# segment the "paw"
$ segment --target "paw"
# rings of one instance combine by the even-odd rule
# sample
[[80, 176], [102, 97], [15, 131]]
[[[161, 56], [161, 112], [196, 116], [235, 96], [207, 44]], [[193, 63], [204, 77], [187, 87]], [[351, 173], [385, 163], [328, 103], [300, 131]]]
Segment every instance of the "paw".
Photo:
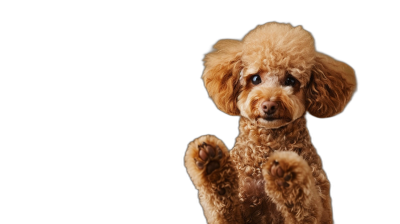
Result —
[[274, 160], [269, 173], [275, 179], [275, 183], [279, 186], [283, 188], [286, 188], [292, 185], [291, 181], [293, 177], [294, 176], [292, 172], [288, 170], [284, 170], [279, 164], [279, 161], [275, 160]]
[[220, 160], [221, 158], [222, 160], [223, 155], [222, 151], [218, 145], [214, 147], [204, 142], [202, 144], [198, 145], [198, 156], [194, 158], [197, 168], [201, 170], [205, 169], [206, 173], [210, 174], [215, 170], [221, 167]]
[[289, 192], [293, 189], [306, 185], [312, 177], [311, 169], [310, 168], [305, 160], [295, 152], [281, 151], [283, 152], [276, 152], [269, 157], [267, 162], [263, 166], [263, 174], [266, 181], [266, 189], [271, 192], [275, 192], [278, 191], [283, 193], [285, 192]]
[[212, 182], [217, 182], [219, 179], [218, 175], [213, 175], [219, 173], [218, 171], [226, 168], [225, 166], [229, 158], [229, 151], [221, 140], [212, 135], [206, 135], [198, 138], [189, 143], [185, 156], [185, 164], [188, 173], [195, 185], [196, 186], [200, 186], [211, 181]]

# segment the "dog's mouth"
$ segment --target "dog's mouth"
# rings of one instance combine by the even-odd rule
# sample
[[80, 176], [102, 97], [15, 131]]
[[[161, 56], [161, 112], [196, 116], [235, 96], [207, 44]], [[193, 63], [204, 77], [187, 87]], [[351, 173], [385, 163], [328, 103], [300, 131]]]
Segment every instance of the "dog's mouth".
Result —
[[262, 119], [268, 122], [279, 121], [286, 122], [290, 122], [291, 120], [292, 119], [285, 117], [287, 118], [283, 117], [279, 117], [271, 115], [266, 115], [262, 117]]
[[282, 117], [264, 116], [257, 119], [256, 118], [257, 126], [269, 129], [275, 129], [283, 126], [286, 125], [292, 121], [293, 120], [288, 118]]
[[266, 116], [262, 118], [265, 119], [263, 120], [270, 121], [279, 120], [281, 118], [270, 116]]
[[283, 118], [277, 116], [271, 115], [266, 115], [262, 117], [264, 120], [269, 121], [279, 120]]

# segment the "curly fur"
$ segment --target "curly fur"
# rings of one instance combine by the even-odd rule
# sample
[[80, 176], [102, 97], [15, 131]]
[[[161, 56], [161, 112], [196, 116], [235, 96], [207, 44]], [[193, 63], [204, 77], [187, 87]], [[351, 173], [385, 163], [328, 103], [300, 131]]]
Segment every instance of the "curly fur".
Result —
[[[214, 46], [215, 50], [205, 56], [205, 69], [202, 77], [209, 94], [219, 109], [228, 114], [241, 116], [239, 127], [240, 132], [233, 149], [229, 151], [220, 139], [210, 135], [199, 137], [189, 144], [185, 157], [185, 165], [194, 184], [199, 191], [199, 198], [209, 223], [333, 223], [330, 193], [330, 184], [323, 169], [321, 160], [311, 142], [304, 116], [307, 111], [316, 117], [329, 117], [341, 112], [349, 101], [356, 87], [354, 71], [349, 66], [315, 50], [314, 41], [310, 33], [304, 30], [301, 26], [293, 27], [289, 24], [268, 23], [257, 27], [246, 35], [242, 40], [220, 40]], [[277, 109], [272, 114], [263, 109], [265, 102], [274, 102]], [[260, 84], [253, 84], [252, 79], [257, 74], [261, 80]], [[287, 79], [294, 80], [292, 84], [287, 84]]]
[[204, 72], [203, 79], [211, 97], [214, 101], [219, 109], [231, 115], [239, 115], [239, 111], [236, 105], [236, 98], [240, 90], [239, 79], [239, 73], [241, 68], [240, 64], [241, 48], [241, 44], [239, 41], [231, 40], [221, 40], [214, 45], [215, 52], [209, 53], [204, 59], [206, 68]]

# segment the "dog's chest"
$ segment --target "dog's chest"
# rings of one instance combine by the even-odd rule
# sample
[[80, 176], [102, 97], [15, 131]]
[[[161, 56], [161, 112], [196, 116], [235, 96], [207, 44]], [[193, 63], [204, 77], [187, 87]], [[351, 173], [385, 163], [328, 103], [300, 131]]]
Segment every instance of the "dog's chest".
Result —
[[252, 143], [247, 143], [246, 147], [240, 148], [240, 153], [238, 149], [232, 150], [232, 157], [238, 171], [239, 187], [239, 200], [241, 203], [241, 214], [244, 223], [279, 223], [282, 218], [275, 206], [268, 198], [265, 192], [265, 181], [262, 174], [262, 165], [273, 151], [270, 147], [258, 146]]
[[249, 224], [268, 223], [275, 223], [273, 224], [281, 223], [282, 217], [279, 211], [278, 213], [275, 203], [274, 205], [271, 201], [266, 194], [264, 188], [265, 183], [263, 179], [246, 179], [241, 187], [242, 188], [239, 194], [241, 204], [240, 210], [243, 221], [243, 223]]
[[300, 155], [308, 157], [310, 155], [311, 145], [307, 130], [305, 128], [305, 120], [301, 119], [285, 128], [273, 130], [256, 129], [243, 121], [240, 129], [241, 133], [236, 140], [236, 144], [234, 148], [231, 152], [231, 158], [238, 172], [238, 186], [241, 215], [243, 219], [243, 223], [284, 223], [282, 216], [274, 204], [265, 191], [265, 181], [262, 172], [262, 166], [267, 160], [270, 155], [275, 151], [294, 151]]

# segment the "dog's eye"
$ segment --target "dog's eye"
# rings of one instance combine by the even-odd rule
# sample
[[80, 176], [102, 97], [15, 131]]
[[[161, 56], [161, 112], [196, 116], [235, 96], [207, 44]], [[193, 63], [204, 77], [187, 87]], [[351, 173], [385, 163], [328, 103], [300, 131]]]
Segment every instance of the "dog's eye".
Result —
[[259, 85], [257, 84], [261, 83], [261, 79], [259, 75], [253, 75], [251, 79], [252, 79], [252, 83], [255, 85]]
[[288, 76], [285, 81], [285, 86], [293, 86], [295, 85], [297, 81], [294, 77], [290, 76]]

